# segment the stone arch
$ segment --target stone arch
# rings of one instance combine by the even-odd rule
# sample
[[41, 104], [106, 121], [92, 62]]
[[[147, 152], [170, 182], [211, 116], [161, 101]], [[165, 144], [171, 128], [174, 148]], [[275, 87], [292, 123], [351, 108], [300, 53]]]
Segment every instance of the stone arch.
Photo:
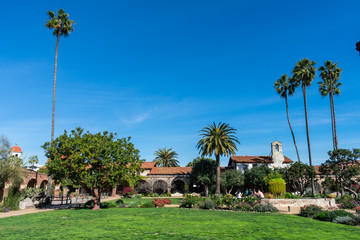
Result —
[[135, 188], [138, 193], [142, 194], [147, 193], [151, 193], [152, 191], [150, 183], [144, 180], [142, 180], [136, 188]]
[[30, 179], [27, 185], [27, 188], [35, 188], [37, 183], [36, 179]]
[[160, 195], [168, 192], [168, 185], [166, 181], [162, 180], [158, 180], [154, 182], [153, 187], [153, 191], [154, 193], [158, 193]]
[[185, 191], [185, 181], [182, 179], [175, 178], [171, 183], [171, 193], [176, 193], [176, 192], [180, 193], [184, 193]]
[[47, 180], [43, 180], [40, 185], [40, 188], [43, 189], [47, 189], [47, 185], [48, 181]]

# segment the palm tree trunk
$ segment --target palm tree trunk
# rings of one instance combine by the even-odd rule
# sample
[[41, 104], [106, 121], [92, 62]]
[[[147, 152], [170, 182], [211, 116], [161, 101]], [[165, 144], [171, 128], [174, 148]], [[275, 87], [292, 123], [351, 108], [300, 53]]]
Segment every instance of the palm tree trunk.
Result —
[[330, 91], [329, 96], [330, 105], [331, 115], [331, 119], [332, 129], [333, 145], [333, 150], [336, 150], [335, 132], [334, 131], [334, 119], [333, 112], [332, 99], [332, 95]]
[[[307, 142], [308, 146], [309, 162], [310, 167], [311, 165], [312, 167], [311, 151], [310, 144], [309, 131], [308, 122], [307, 109], [306, 92], [306, 87], [303, 83], [302, 85], [303, 94], [304, 100], [305, 118], [306, 124]], [[312, 194], [313, 196], [315, 191], [314, 186], [314, 180], [312, 176], [311, 181]]]
[[293, 140], [295, 147], [297, 155], [298, 160], [300, 163], [300, 159], [297, 146], [295, 138], [291, 125], [289, 117], [288, 105], [287, 96], [285, 96], [286, 107], [287, 117], [288, 122], [290, 129], [293, 139]]
[[334, 105], [333, 94], [331, 95], [332, 111], [333, 119], [334, 133], [335, 149], [335, 150], [338, 149], [338, 140], [336, 127], [336, 123], [335, 110]]
[[[56, 89], [57, 67], [58, 49], [60, 36], [60, 31], [58, 31], [57, 38], [56, 50], [55, 55], [55, 60], [54, 73], [53, 90], [53, 94], [52, 113], [52, 119], [51, 138], [51, 143], [53, 142], [54, 138], [54, 134], [55, 116], [55, 105]], [[52, 178], [50, 174], [48, 177], [48, 181], [46, 195], [48, 197], [50, 197], [51, 193], [50, 189], [51, 187], [51, 182]]]
[[217, 167], [216, 171], [217, 169], [216, 175], [217, 173], [216, 178], [216, 188], [215, 195], [220, 196], [220, 156], [218, 155], [216, 155], [216, 169]]

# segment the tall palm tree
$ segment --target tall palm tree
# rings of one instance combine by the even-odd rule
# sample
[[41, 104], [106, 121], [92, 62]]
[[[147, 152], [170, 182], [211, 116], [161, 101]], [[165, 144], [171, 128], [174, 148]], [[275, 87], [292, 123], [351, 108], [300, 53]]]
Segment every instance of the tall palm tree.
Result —
[[[305, 58], [297, 62], [296, 65], [292, 71], [293, 75], [293, 79], [292, 77], [291, 82], [295, 87], [301, 86], [303, 94], [304, 101], [305, 117], [306, 126], [307, 142], [308, 146], [309, 162], [310, 166], [312, 166], [311, 151], [310, 144], [309, 129], [308, 124], [307, 107], [306, 92], [306, 88], [310, 86], [315, 77], [316, 72], [316, 68], [313, 66], [317, 63], [314, 61], [312, 61], [306, 58]], [[314, 181], [312, 178], [312, 193], [314, 196]]]
[[215, 194], [220, 196], [220, 156], [225, 156], [234, 155], [237, 150], [236, 143], [240, 144], [240, 143], [235, 135], [237, 129], [231, 128], [228, 124], [220, 122], [217, 126], [215, 123], [208, 125], [201, 130], [200, 131], [200, 136], [202, 137], [198, 142], [196, 147], [199, 149], [199, 153], [203, 156], [209, 156], [211, 157], [214, 153], [216, 160], [217, 171], [216, 176], [216, 190]]
[[337, 67], [337, 63], [332, 64], [332, 61], [326, 61], [324, 65], [319, 68], [320, 74], [322, 81], [319, 81], [319, 90], [322, 96], [324, 97], [328, 95], [329, 94], [331, 114], [332, 131], [333, 139], [333, 148], [334, 150], [338, 149], [338, 141], [336, 127], [336, 125], [334, 103], [333, 99], [334, 95], [339, 95], [341, 91], [340, 90], [339, 88], [342, 84], [338, 81], [340, 77], [340, 73], [342, 72], [341, 68]]
[[[69, 14], [65, 13], [63, 9], [59, 9], [57, 13], [58, 13], [57, 17], [56, 14], [52, 11], [48, 11], [47, 13], [49, 17], [49, 18], [48, 22], [44, 25], [49, 29], [54, 29], [53, 34], [53, 35], [57, 37], [57, 39], [55, 55], [54, 78], [53, 83], [53, 93], [52, 114], [52, 118], [51, 139], [51, 143], [54, 139], [54, 135], [55, 115], [55, 106], [56, 86], [57, 68], [58, 48], [59, 44], [60, 36], [64, 36], [67, 37], [71, 31], [74, 31], [73, 26], [75, 23], [74, 21], [69, 19]], [[51, 176], [49, 176], [48, 183], [47, 191], [46, 193], [47, 197], [50, 197]]]
[[300, 163], [300, 159], [296, 142], [295, 138], [290, 121], [288, 107], [288, 103], [287, 98], [288, 94], [290, 96], [294, 94], [295, 90], [295, 89], [294, 85], [290, 84], [290, 78], [285, 74], [281, 76], [281, 78], [276, 81], [275, 82], [274, 86], [277, 92], [281, 97], [285, 99], [286, 107], [287, 118], [289, 126], [293, 139], [294, 144], [296, 151], [298, 160]]
[[157, 165], [163, 167], [179, 167], [179, 162], [177, 159], [178, 154], [171, 148], [163, 148], [157, 150], [154, 155], [156, 156], [155, 159], [154, 159]]

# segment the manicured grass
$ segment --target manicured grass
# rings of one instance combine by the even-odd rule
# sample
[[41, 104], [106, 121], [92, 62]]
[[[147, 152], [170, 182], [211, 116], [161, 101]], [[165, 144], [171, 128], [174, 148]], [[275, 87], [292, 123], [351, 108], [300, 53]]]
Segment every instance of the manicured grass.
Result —
[[[171, 200], [171, 204], [179, 204], [183, 198], [171, 198], [169, 197], [167, 198]], [[137, 201], [137, 198], [122, 198], [122, 200], [123, 200], [125, 204], [129, 204], [130, 202]], [[153, 202], [151, 201], [155, 198], [142, 198], [140, 201], [140, 203], [149, 202]], [[108, 201], [110, 202], [114, 202], [117, 200], [111, 200], [113, 201]], [[164, 198], [159, 198], [162, 199], [166, 199]]]
[[120, 239], [328, 239], [359, 239], [360, 233], [360, 228], [326, 222], [323, 222], [302, 217], [289, 215], [231, 212], [172, 208], [140, 209], [116, 208], [118, 209], [105, 209], [96, 211], [90, 210], [60, 210], [0, 219], [0, 239]]

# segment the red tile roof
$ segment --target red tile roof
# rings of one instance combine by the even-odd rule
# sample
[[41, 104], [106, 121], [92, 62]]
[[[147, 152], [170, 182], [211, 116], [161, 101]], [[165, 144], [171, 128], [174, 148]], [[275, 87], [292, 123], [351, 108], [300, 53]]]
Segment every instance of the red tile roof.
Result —
[[22, 151], [20, 147], [16, 145], [17, 146], [12, 147], [10, 150], [10, 152], [20, 152], [21, 154]]
[[[230, 164], [230, 161], [233, 161], [237, 163], [273, 163], [271, 156], [231, 156], [229, 162]], [[287, 157], [285, 155], [284, 157], [284, 163], [292, 163], [293, 161]]]
[[191, 173], [192, 169], [192, 167], [154, 167], [149, 174], [150, 175], [188, 175]]
[[146, 169], [151, 169], [155, 167], [156, 166], [156, 162], [143, 162], [141, 166], [141, 168]]

